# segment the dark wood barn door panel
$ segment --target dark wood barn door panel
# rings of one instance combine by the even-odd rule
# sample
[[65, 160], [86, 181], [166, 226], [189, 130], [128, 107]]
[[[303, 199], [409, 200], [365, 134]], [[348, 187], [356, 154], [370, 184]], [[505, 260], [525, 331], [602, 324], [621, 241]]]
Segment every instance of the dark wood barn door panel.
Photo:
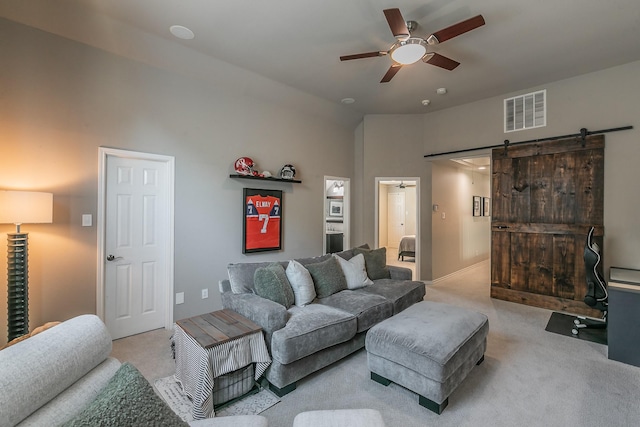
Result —
[[597, 135], [588, 137], [583, 147], [582, 141], [570, 139], [493, 150], [492, 196], [492, 236], [491, 297], [551, 309], [598, 316], [599, 312], [589, 309], [582, 301], [587, 289], [582, 256], [589, 226], [596, 225], [596, 241], [602, 249], [604, 184], [604, 136]]

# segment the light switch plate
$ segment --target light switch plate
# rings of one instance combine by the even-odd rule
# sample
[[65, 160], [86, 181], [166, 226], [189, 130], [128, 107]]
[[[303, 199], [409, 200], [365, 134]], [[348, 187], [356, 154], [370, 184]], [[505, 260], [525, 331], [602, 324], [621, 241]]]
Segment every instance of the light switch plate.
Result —
[[84, 227], [88, 227], [92, 226], [92, 215], [90, 214], [83, 214], [82, 217], [82, 226]]
[[178, 292], [180, 293], [176, 293], [175, 303], [178, 304], [183, 304], [184, 302], [184, 292]]

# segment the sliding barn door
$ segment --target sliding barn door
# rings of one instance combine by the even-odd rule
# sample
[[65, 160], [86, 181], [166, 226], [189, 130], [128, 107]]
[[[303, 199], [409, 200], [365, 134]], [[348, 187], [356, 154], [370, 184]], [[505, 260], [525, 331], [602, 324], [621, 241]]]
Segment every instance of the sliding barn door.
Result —
[[587, 289], [583, 256], [586, 235], [591, 225], [596, 226], [595, 240], [602, 249], [603, 221], [604, 135], [589, 136], [586, 141], [571, 139], [531, 144], [493, 150], [492, 197], [491, 297], [499, 299], [551, 309], [596, 316], [600, 315], [582, 302]]

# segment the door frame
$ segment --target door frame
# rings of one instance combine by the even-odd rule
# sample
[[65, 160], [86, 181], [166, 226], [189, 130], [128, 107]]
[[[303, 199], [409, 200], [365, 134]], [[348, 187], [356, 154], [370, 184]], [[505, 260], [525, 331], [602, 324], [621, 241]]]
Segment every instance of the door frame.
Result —
[[171, 156], [140, 152], [104, 147], [99, 147], [98, 191], [97, 228], [97, 269], [96, 292], [96, 314], [104, 323], [105, 319], [104, 299], [105, 295], [104, 279], [105, 275], [105, 258], [106, 250], [105, 246], [106, 214], [106, 203], [107, 163], [108, 157], [117, 157], [130, 159], [155, 161], [165, 163], [167, 167], [167, 180], [169, 229], [166, 252], [167, 256], [166, 263], [168, 271], [165, 293], [165, 329], [173, 329], [174, 259], [174, 241], [175, 237], [174, 224], [174, 216], [175, 158]]
[[323, 212], [322, 216], [323, 236], [323, 246], [322, 253], [325, 254], [327, 249], [326, 244], [327, 229], [326, 228], [326, 212], [328, 212], [328, 201], [326, 193], [327, 181], [343, 181], [344, 194], [343, 195], [343, 249], [347, 249], [351, 247], [350, 242], [351, 242], [350, 215], [350, 200], [351, 196], [350, 183], [350, 178], [331, 176], [324, 176], [323, 185]]
[[408, 177], [375, 177], [374, 197], [374, 244], [375, 248], [379, 248], [379, 212], [380, 208], [379, 193], [382, 180], [383, 181], [415, 181], [416, 185], [415, 189], [416, 193], [416, 205], [415, 212], [416, 234], [415, 269], [415, 278], [412, 280], [420, 280], [421, 274], [421, 200], [420, 202], [421, 193], [420, 189], [421, 183], [420, 177]]

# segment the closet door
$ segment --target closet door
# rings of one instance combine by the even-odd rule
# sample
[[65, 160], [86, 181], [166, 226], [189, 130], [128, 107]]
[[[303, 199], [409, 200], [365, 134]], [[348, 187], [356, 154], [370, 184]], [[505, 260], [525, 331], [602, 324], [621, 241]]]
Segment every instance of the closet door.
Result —
[[584, 245], [590, 225], [596, 227], [596, 241], [602, 249], [604, 184], [604, 135], [589, 136], [586, 141], [571, 139], [531, 144], [493, 150], [492, 201], [491, 296], [498, 299], [551, 309], [596, 316], [601, 314], [582, 303], [587, 290], [583, 258]]

